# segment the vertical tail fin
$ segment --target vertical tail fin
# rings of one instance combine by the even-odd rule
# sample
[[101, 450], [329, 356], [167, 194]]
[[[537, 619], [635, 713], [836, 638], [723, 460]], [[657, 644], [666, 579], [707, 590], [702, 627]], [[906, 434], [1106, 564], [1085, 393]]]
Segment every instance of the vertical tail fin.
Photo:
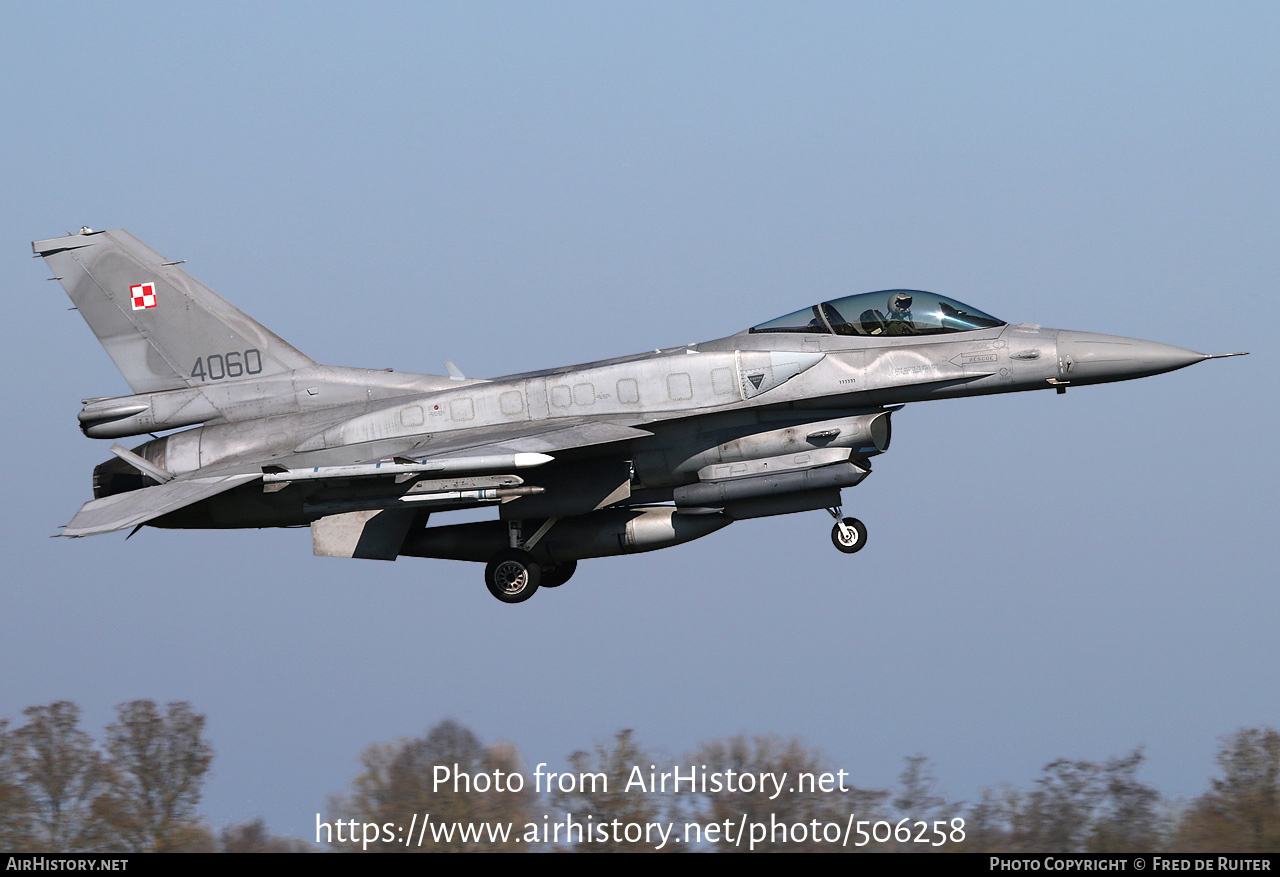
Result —
[[275, 374], [314, 365], [314, 361], [209, 289], [122, 228], [104, 232], [89, 232], [33, 242], [33, 251], [44, 258], [135, 394], [204, 385], [211, 381]]

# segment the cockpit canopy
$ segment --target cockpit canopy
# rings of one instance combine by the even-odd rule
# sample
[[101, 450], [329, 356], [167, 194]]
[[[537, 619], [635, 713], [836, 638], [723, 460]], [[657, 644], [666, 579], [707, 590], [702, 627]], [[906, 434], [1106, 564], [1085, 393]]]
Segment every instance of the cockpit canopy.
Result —
[[914, 290], [885, 290], [849, 296], [821, 303], [752, 327], [749, 331], [753, 333], [804, 333], [878, 337], [901, 335], [927, 335], [960, 332], [1002, 326], [1004, 322], [958, 301], [929, 292]]

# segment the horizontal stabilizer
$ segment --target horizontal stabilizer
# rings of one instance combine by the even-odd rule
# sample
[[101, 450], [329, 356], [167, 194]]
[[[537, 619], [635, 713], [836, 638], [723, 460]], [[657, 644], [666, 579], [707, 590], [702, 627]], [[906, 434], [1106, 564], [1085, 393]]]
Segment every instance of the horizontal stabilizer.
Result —
[[166, 514], [179, 510], [248, 482], [261, 478], [260, 474], [250, 473], [175, 481], [92, 500], [83, 505], [60, 535], [70, 537], [76, 537], [100, 534], [140, 525]]

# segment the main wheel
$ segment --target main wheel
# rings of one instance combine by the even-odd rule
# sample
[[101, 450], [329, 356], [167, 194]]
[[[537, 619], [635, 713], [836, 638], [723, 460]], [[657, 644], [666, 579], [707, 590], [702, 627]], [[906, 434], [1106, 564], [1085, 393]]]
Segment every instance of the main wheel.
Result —
[[539, 587], [541, 578], [541, 567], [527, 551], [511, 548], [497, 552], [486, 566], [485, 577], [486, 585], [491, 594], [499, 600], [506, 603], [518, 603], [529, 599]]
[[551, 566], [543, 567], [540, 587], [547, 588], [558, 587], [568, 581], [576, 571], [577, 561], [571, 560], [561, 562]]
[[861, 521], [855, 518], [844, 518], [833, 526], [831, 535], [832, 541], [836, 548], [842, 552], [850, 554], [861, 550], [867, 542], [867, 529]]

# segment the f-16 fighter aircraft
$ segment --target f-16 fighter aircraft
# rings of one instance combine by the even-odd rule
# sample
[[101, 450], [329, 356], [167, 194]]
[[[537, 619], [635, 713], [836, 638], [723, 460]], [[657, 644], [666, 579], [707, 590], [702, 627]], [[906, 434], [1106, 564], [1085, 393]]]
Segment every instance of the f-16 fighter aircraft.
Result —
[[[489, 379], [466, 378], [451, 362], [442, 376], [319, 365], [126, 231], [84, 230], [34, 244], [123, 375], [132, 395], [86, 399], [78, 420], [86, 436], [107, 440], [178, 429], [133, 448], [112, 444], [112, 458], [93, 469], [93, 499], [82, 506], [61, 534], [76, 537], [130, 528], [224, 528], [310, 526], [317, 555], [388, 560], [402, 555], [484, 562], [486, 587], [501, 602], [517, 603], [571, 578], [579, 560], [660, 549], [703, 537], [739, 520], [825, 509], [836, 519], [830, 536], [838, 551], [857, 553], [868, 541], [864, 523], [841, 512], [841, 492], [868, 477], [871, 457], [889, 450], [892, 412], [909, 402], [1037, 389], [1056, 389], [1145, 377], [1216, 357], [1149, 341], [1006, 322], [946, 296], [911, 289], [872, 292], [823, 301], [718, 340], [602, 361]], [[431, 514], [494, 505], [497, 521], [429, 526]]]

